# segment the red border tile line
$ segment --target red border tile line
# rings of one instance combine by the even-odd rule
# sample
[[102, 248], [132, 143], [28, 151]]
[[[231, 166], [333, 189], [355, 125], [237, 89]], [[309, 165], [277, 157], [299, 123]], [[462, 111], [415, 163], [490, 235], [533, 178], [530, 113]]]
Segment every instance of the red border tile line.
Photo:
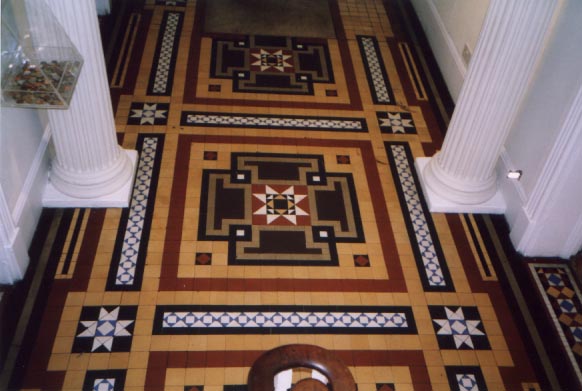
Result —
[[[163, 252], [161, 276], [159, 290], [166, 291], [205, 290], [218, 291], [292, 291], [313, 292], [317, 291], [356, 292], [407, 292], [401, 265], [398, 261], [398, 255], [379, 175], [371, 143], [366, 141], [278, 138], [180, 135], [178, 143], [168, 219], [168, 225]], [[359, 148], [361, 152], [375, 215], [385, 263], [389, 276], [389, 280], [352, 280], [349, 285], [340, 279], [236, 279], [214, 278], [178, 278], [179, 253], [182, 231], [190, 153], [190, 145], [194, 142], [265, 145], [286, 145]]]
[[[167, 368], [217, 368], [240, 367], [250, 367], [264, 351], [204, 351], [200, 352], [182, 351], [174, 352], [163, 351], [149, 353], [148, 366], [146, 374], [145, 390], [158, 390], [165, 385]], [[432, 390], [426, 363], [422, 351], [397, 351], [332, 350], [346, 366], [408, 366], [410, 373], [414, 390]]]

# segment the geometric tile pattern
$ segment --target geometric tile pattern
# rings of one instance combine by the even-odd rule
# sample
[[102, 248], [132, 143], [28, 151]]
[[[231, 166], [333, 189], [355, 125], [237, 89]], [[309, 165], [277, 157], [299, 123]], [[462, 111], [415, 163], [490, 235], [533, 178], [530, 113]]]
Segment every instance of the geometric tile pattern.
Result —
[[411, 307], [392, 307], [290, 306], [221, 306], [169, 305], [157, 307], [154, 322], [153, 334], [299, 334], [304, 333], [315, 334], [416, 334], [416, 328]]
[[360, 48], [368, 81], [372, 95], [373, 101], [376, 104], [395, 104], [395, 101], [393, 93], [382, 58], [377, 39], [372, 36], [357, 36], [358, 43]]
[[348, 155], [336, 155], [336, 160], [338, 164], [349, 164], [351, 163], [350, 156]]
[[[374, 0], [320, 0], [332, 14], [335, 38], [280, 38], [275, 31], [256, 42], [256, 32], [228, 33], [208, 30], [208, 9], [221, 0], [126, 0], [126, 6], [113, 7], [114, 31], [105, 31], [112, 100], [119, 127], [119, 143], [138, 150], [137, 171], [127, 208], [44, 209], [30, 250], [31, 268], [40, 282], [28, 325], [17, 325], [19, 302], [4, 302], [19, 294], [4, 293], [0, 307], [0, 362], [7, 355], [15, 368], [7, 386], [2, 375], [0, 389], [55, 390], [104, 390], [247, 391], [245, 375], [257, 356], [281, 344], [306, 343], [322, 346], [337, 355], [354, 372], [360, 391], [485, 389], [477, 369], [457, 367], [449, 387], [447, 366], [480, 365], [489, 389], [530, 390], [545, 379], [525, 336], [535, 323], [514, 321], [503, 269], [498, 269], [502, 284], [475, 264], [480, 249], [490, 265], [497, 264], [496, 239], [487, 219], [465, 224], [461, 215], [431, 216], [423, 198], [408, 145], [419, 155], [440, 148], [443, 113], [433, 109], [434, 88], [420, 100], [418, 83], [437, 87], [442, 81], [432, 82], [418, 45], [406, 53], [397, 46], [402, 42], [423, 42], [403, 36], [414, 19], [411, 2]], [[579, 344], [578, 301], [573, 288], [548, 271], [545, 293], [555, 309], [568, 348]], [[547, 351], [558, 365], [558, 381], [574, 376], [559, 342]], [[21, 352], [6, 354], [9, 329], [20, 329], [13, 343]], [[367, 51], [359, 51], [357, 34], [375, 35], [364, 41]], [[391, 99], [390, 83], [408, 106]], [[225, 42], [213, 60], [212, 50], [215, 41]], [[547, 330], [543, 309], [534, 318]], [[293, 384], [309, 374], [304, 370], [293, 374]], [[299, 17], [273, 14], [272, 22]], [[421, 135], [411, 133], [415, 124], [423, 127]], [[445, 261], [455, 273], [454, 288]], [[488, 339], [492, 351], [480, 350]], [[445, 260], [438, 236], [447, 247]], [[406, 79], [417, 68], [416, 81]], [[181, 117], [169, 118], [169, 108]], [[543, 336], [554, 342], [557, 333]], [[575, 386], [542, 389], [581, 389]], [[231, 2], [246, 8], [250, 2]]]
[[228, 113], [211, 113], [185, 111], [182, 113], [181, 126], [200, 126], [221, 127], [244, 128], [285, 129], [322, 131], [338, 131], [367, 132], [367, 125], [365, 119], [361, 118], [344, 118], [322, 117], [290, 116], [234, 114]]
[[106, 306], [104, 307], [83, 307], [80, 318], [72, 349], [72, 353], [77, 353], [90, 352], [94, 353], [103, 352], [122, 352], [130, 350], [133, 334], [133, 330], [137, 312], [137, 306]]
[[287, 37], [251, 35], [228, 39], [224, 38], [213, 39], [212, 50], [210, 76], [216, 78], [232, 80], [233, 92], [247, 92], [304, 95], [314, 95], [313, 83], [333, 83], [334, 79], [329, 52], [326, 41], [322, 40], [317, 42], [310, 40], [305, 43], [303, 39]]
[[149, 231], [155, 198], [155, 189], [157, 185], [157, 179], [163, 146], [163, 136], [157, 135], [140, 136], [138, 140], [139, 158], [130, 207], [123, 212], [118, 237], [113, 255], [107, 289], [114, 290], [138, 289], [141, 283], [140, 276], [145, 260]]
[[430, 214], [421, 193], [413, 166], [410, 150], [408, 144], [400, 143], [385, 143], [393, 175], [407, 227], [425, 290], [429, 291], [433, 290], [450, 291], [454, 290], [448, 270]]
[[160, 33], [154, 57], [154, 63], [147, 92], [148, 95], [162, 95], [166, 96], [171, 95], [174, 69], [178, 50], [179, 39], [184, 16], [183, 12], [179, 12], [165, 11], [160, 29]]
[[211, 265], [212, 263], [212, 254], [210, 253], [196, 253], [195, 260], [195, 265]]
[[417, 133], [416, 128], [413, 121], [411, 113], [401, 112], [376, 112], [377, 117], [382, 134], [383, 133], [390, 133], [415, 134]]
[[167, 124], [169, 108], [169, 103], [148, 103], [132, 102], [127, 124], [130, 125], [163, 125]]
[[252, 187], [253, 201], [253, 224], [272, 224], [278, 222], [284, 224], [287, 222], [293, 225], [310, 225], [309, 214], [309, 203], [307, 197], [307, 187], [301, 186], [283, 186], [255, 185]]
[[325, 170], [323, 155], [309, 155], [265, 153], [232, 153], [230, 170], [203, 170], [200, 191], [200, 213], [198, 232], [198, 241], [228, 241], [228, 265], [293, 266], [338, 266], [337, 243], [361, 243], [365, 241], [352, 173], [332, 173]]
[[533, 278], [561, 340], [572, 367], [578, 378], [582, 384], [582, 295], [576, 283], [576, 279], [570, 269], [568, 264], [554, 264], [530, 263], [529, 267]]
[[360, 254], [358, 255], [354, 255], [353, 257], [355, 266], [358, 267], [370, 267], [370, 263], [369, 256], [365, 254]]
[[460, 391], [487, 391], [487, 389], [481, 369], [477, 366], [446, 366], [445, 368], [450, 387], [451, 390]]
[[83, 386], [83, 390], [96, 391], [120, 391], [124, 390], [126, 374], [126, 370], [111, 369], [113, 370], [87, 370]]
[[431, 317], [434, 329], [437, 335], [437, 340], [441, 349], [455, 349], [459, 350], [478, 349], [491, 349], [483, 326], [477, 307], [434, 306], [429, 306], [429, 310]]
[[251, 57], [251, 70], [262, 72], [270, 71], [283, 72], [293, 72], [293, 56], [291, 51], [279, 49], [280, 50], [265, 49], [262, 48], [258, 49], [253, 49], [250, 51]]

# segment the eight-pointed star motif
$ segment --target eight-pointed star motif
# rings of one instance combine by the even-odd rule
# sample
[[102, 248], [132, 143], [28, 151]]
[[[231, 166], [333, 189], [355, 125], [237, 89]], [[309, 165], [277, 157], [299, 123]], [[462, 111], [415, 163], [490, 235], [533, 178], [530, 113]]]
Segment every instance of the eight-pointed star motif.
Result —
[[277, 191], [270, 186], [265, 186], [265, 191], [260, 193], [253, 193], [254, 197], [261, 201], [261, 207], [254, 211], [254, 215], [266, 215], [267, 224], [269, 224], [281, 217], [284, 218], [295, 225], [297, 225], [297, 216], [308, 216], [309, 213], [297, 205], [307, 197], [307, 195], [297, 194], [296, 195], [294, 186], [290, 186], [281, 191]]
[[441, 328], [437, 331], [437, 335], [452, 335], [455, 342], [455, 346], [459, 348], [464, 344], [471, 348], [475, 348], [471, 336], [482, 336], [486, 335], [480, 330], [478, 328], [481, 322], [480, 320], [466, 320], [461, 307], [454, 311], [448, 308], [445, 308], [447, 319], [432, 319]]
[[110, 313], [104, 308], [100, 308], [99, 320], [89, 321], [81, 321], [80, 323], [87, 328], [76, 337], [82, 337], [93, 338], [93, 343], [91, 351], [94, 351], [103, 345], [108, 351], [112, 351], [113, 338], [118, 337], [131, 336], [131, 334], [126, 328], [134, 322], [133, 320], [118, 320], [119, 314], [119, 307], [114, 308]]
[[144, 103], [142, 109], [132, 109], [131, 118], [140, 118], [140, 124], [144, 125], [145, 124], [149, 124], [154, 125], [154, 121], [157, 119], [166, 119], [167, 110], [163, 109], [164, 110], [157, 109], [157, 103]]
[[293, 67], [292, 55], [290, 52], [282, 50], [274, 50], [260, 49], [257, 51], [251, 51], [251, 65], [260, 69], [260, 71], [275, 70], [282, 72], [290, 71]]

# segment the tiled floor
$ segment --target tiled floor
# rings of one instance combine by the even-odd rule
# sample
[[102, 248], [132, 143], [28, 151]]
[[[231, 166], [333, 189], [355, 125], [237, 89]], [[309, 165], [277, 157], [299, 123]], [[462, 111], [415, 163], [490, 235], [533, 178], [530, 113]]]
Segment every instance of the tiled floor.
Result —
[[[429, 214], [413, 166], [414, 157], [431, 155], [442, 141], [443, 119], [413, 40], [405, 34], [406, 22], [400, 1], [330, 1], [337, 39], [203, 34], [204, 1], [157, 1], [129, 14], [110, 69], [117, 128], [124, 147], [139, 150], [138, 170], [129, 209], [46, 210], [35, 242], [37, 258], [48, 266], [10, 385], [24, 389], [167, 390], [244, 390], [249, 367], [263, 351], [288, 343], [312, 343], [334, 351], [351, 369], [360, 391], [415, 390], [538, 390], [555, 383], [538, 351], [537, 320], [521, 313], [525, 300], [508, 289], [517, 285], [503, 252], [489, 216]], [[582, 326], [580, 294], [563, 264], [531, 264], [531, 274], [552, 313], [566, 350], [556, 353], [568, 358], [571, 369], [558, 374], [563, 384], [574, 384], [580, 371]]]

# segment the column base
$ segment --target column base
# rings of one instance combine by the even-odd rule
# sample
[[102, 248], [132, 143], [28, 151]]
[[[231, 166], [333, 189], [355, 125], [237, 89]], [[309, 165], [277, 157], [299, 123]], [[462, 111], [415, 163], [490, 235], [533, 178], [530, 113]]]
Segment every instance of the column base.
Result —
[[132, 194], [138, 155], [136, 150], [123, 150], [129, 157], [132, 167], [132, 174], [127, 182], [118, 190], [113, 193], [104, 196], [93, 198], [80, 198], [72, 197], [61, 192], [54, 187], [49, 181], [46, 186], [42, 199], [42, 203], [44, 207], [68, 208], [97, 208], [120, 207], [128, 207], [130, 202], [131, 193]]
[[428, 188], [423, 173], [425, 167], [431, 159], [427, 157], [415, 158], [415, 166], [425, 199], [429, 208], [430, 212], [443, 213], [463, 213], [486, 214], [504, 214], [506, 210], [506, 203], [499, 189], [492, 198], [482, 203], [476, 204], [464, 204], [458, 203], [445, 199]]

